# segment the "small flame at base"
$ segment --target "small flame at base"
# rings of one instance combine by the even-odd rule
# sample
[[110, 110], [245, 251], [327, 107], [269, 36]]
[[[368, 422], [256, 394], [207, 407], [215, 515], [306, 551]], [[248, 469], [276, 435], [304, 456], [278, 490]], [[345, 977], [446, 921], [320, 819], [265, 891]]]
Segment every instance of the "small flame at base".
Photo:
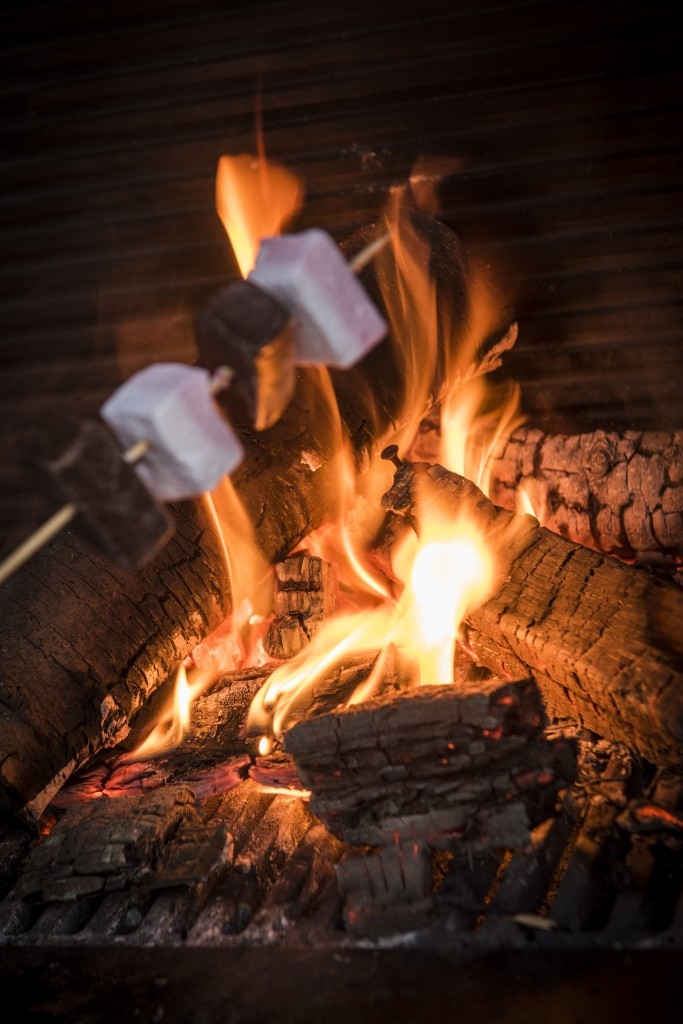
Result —
[[172, 749], [180, 743], [190, 724], [190, 708], [192, 701], [206, 685], [205, 674], [199, 672], [191, 684], [188, 679], [186, 668], [181, 664], [176, 671], [174, 683], [174, 693], [170, 705], [148, 737], [130, 754], [123, 759], [128, 761], [144, 759], [158, 755]]

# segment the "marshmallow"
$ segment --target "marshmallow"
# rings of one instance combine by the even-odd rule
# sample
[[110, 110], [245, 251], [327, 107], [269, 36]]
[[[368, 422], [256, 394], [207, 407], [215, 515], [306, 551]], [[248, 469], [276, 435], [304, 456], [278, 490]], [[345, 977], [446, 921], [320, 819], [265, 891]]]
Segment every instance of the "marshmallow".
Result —
[[231, 282], [212, 297], [196, 317], [195, 328], [201, 365], [212, 371], [222, 366], [229, 366], [235, 372], [229, 387], [221, 396], [221, 405], [227, 408], [233, 421], [245, 423], [259, 431], [270, 427], [279, 419], [294, 393], [296, 378], [292, 342], [287, 313], [273, 297], [248, 281], [238, 280]]
[[286, 308], [292, 318], [292, 326], [295, 360], [301, 363], [320, 364], [346, 368], [356, 363], [387, 334], [387, 326], [347, 263], [335, 242], [328, 234], [318, 229], [311, 229], [300, 233], [263, 239], [255, 266], [247, 280], [273, 295]]
[[113, 393], [100, 410], [102, 417], [115, 432], [124, 447], [129, 447], [141, 440], [147, 440], [149, 447], [135, 470], [155, 496], [162, 501], [178, 501], [212, 489], [241, 462], [243, 455], [242, 445], [212, 399], [209, 372], [202, 368], [172, 363], [157, 363], [135, 374]]
[[86, 539], [109, 558], [126, 568], [135, 568], [147, 562], [173, 531], [173, 523], [166, 508], [158, 503], [123, 456], [112, 433], [103, 423], [79, 420], [74, 417], [63, 416], [41, 434], [27, 438], [22, 446], [22, 455], [33, 470], [40, 472], [42, 484], [46, 482], [59, 500], [76, 504], [78, 512], [73, 525]]

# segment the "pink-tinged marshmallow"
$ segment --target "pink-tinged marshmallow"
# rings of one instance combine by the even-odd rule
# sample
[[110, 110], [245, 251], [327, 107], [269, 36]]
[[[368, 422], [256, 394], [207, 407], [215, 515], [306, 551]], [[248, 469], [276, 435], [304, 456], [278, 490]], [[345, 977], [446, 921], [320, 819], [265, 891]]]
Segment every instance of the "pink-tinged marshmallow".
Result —
[[346, 368], [356, 363], [387, 334], [387, 325], [357, 279], [331, 236], [318, 228], [299, 233], [263, 239], [255, 266], [247, 279], [276, 298], [291, 316], [295, 361], [304, 364], [320, 364]]
[[150, 491], [161, 501], [178, 501], [211, 490], [242, 461], [244, 453], [238, 438], [215, 404], [210, 386], [211, 378], [206, 369], [174, 363], [157, 363], [135, 374], [114, 392], [101, 408], [101, 415], [127, 449], [143, 439], [149, 446], [136, 466], [136, 470]]

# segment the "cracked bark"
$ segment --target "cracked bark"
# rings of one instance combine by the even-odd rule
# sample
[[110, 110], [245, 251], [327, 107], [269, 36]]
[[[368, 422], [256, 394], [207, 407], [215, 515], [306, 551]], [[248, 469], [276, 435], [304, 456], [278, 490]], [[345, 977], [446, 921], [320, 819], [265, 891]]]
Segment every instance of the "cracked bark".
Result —
[[539, 430], [522, 428], [512, 434], [492, 463], [492, 501], [515, 511], [516, 492], [523, 488], [541, 522], [550, 529], [585, 546], [644, 564], [683, 564], [683, 429], [673, 433], [625, 431], [621, 433], [602, 431], [577, 435], [548, 435]]
[[176, 533], [152, 562], [137, 573], [120, 569], [82, 545], [73, 532], [65, 531], [0, 589], [0, 640], [5, 655], [0, 686], [0, 806], [35, 820], [68, 776], [94, 753], [118, 743], [126, 734], [134, 714], [200, 640], [225, 618], [229, 590], [218, 544], [201, 503], [185, 503], [175, 508]]
[[529, 842], [529, 829], [550, 813], [557, 791], [574, 778], [574, 754], [571, 743], [547, 740], [543, 735], [544, 713], [538, 688], [530, 678], [508, 683], [494, 678], [476, 685], [428, 686], [304, 720], [285, 733], [285, 747], [294, 757], [301, 782], [313, 791], [311, 808], [338, 838], [356, 845], [393, 846], [399, 842], [424, 842], [431, 848], [446, 848], [462, 840], [476, 847], [520, 848]]
[[683, 641], [680, 630], [683, 613], [683, 591], [676, 585], [575, 544], [539, 526], [537, 520], [493, 506], [472, 483], [435, 465], [405, 464], [385, 500], [385, 507], [415, 513], [415, 497], [451, 516], [466, 510], [479, 526], [495, 554], [497, 569], [493, 590], [484, 603], [465, 617], [464, 639], [481, 663], [507, 678], [531, 673], [541, 688], [551, 712], [569, 716], [584, 727], [608, 739], [620, 741], [654, 763], [667, 767], [683, 766]]
[[[490, 496], [496, 505], [519, 512], [523, 491], [542, 525], [572, 541], [628, 562], [649, 565], [675, 566], [683, 564], [683, 429], [673, 432], [603, 431], [572, 435], [552, 435], [530, 427], [521, 427], [500, 442], [490, 463], [491, 479]], [[438, 421], [426, 420], [408, 456], [416, 460], [437, 461], [440, 441]]]

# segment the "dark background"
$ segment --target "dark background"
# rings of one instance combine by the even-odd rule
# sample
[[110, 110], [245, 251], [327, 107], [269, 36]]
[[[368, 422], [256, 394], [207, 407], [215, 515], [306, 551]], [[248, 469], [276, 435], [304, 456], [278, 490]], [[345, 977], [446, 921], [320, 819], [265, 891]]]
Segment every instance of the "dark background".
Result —
[[488, 262], [517, 307], [521, 335], [501, 374], [519, 380], [530, 421], [555, 430], [681, 428], [682, 312], [681, 104], [683, 93], [681, 4], [475, 0], [319, 3], [146, 0], [97, 3], [54, 1], [5, 5], [0, 40], [0, 317], [2, 466], [0, 470], [0, 552], [7, 551], [51, 510], [13, 458], [23, 433], [66, 408], [93, 415], [123, 377], [159, 358], [192, 358], [191, 316], [236, 267], [213, 205], [217, 157], [255, 150], [256, 109], [260, 104], [267, 155], [298, 170], [307, 185], [306, 204], [294, 227], [322, 226], [340, 240], [381, 211], [390, 185], [404, 181], [418, 157], [445, 156], [463, 161], [444, 187], [442, 217]]

